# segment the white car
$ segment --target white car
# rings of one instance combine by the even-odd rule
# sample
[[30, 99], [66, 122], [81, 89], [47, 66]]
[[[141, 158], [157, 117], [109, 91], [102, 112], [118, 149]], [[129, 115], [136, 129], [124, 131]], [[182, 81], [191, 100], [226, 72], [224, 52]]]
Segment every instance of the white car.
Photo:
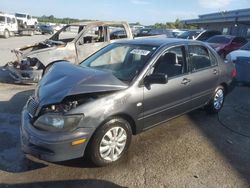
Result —
[[18, 32], [18, 26], [17, 21], [14, 15], [8, 14], [6, 14], [0, 13], [0, 36], [3, 36], [5, 38], [9, 38], [11, 36], [16, 35], [14, 34]]
[[234, 51], [230, 53], [226, 56], [226, 60], [234, 62], [236, 61], [238, 57], [249, 57], [250, 59], [250, 42], [247, 43], [239, 49]]
[[16, 18], [20, 26], [22, 26], [24, 28], [31, 27], [29, 28], [34, 27], [37, 25], [38, 21], [36, 18], [34, 18], [30, 15], [26, 13], [15, 13]]

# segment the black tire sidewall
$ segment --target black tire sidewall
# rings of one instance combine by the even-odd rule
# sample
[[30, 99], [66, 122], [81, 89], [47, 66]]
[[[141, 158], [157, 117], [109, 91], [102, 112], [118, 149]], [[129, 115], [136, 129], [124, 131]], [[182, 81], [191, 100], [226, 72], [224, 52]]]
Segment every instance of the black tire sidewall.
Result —
[[[218, 86], [215, 90], [215, 91], [210, 101], [206, 107], [206, 111], [211, 114], [217, 113], [222, 109], [225, 99], [225, 90], [223, 86]], [[223, 101], [221, 107], [218, 109], [215, 108], [214, 104], [215, 96], [218, 91], [218, 90], [222, 90], [223, 92]]]
[[[132, 131], [129, 122], [122, 118], [118, 117], [113, 117], [113, 118], [107, 121], [101, 126], [99, 127], [92, 137], [91, 140], [88, 151], [88, 156], [91, 160], [96, 166], [104, 166], [118, 162], [124, 155], [128, 149], [131, 142], [132, 135]], [[125, 147], [120, 156], [116, 161], [108, 161], [102, 158], [99, 151], [100, 144], [103, 137], [110, 129], [114, 128], [115, 127], [121, 127], [125, 130], [127, 135], [127, 139]], [[120, 122], [119, 123], [119, 124], [116, 123]]]
[[6, 38], [6, 39], [10, 37], [10, 34], [8, 30], [6, 28], [4, 31], [4, 38]]

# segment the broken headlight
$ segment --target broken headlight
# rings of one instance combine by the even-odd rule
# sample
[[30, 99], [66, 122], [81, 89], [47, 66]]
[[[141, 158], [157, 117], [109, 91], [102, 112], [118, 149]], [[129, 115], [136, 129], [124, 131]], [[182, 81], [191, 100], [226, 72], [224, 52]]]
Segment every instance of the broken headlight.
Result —
[[60, 113], [48, 113], [41, 116], [35, 121], [34, 126], [35, 127], [42, 130], [54, 132], [70, 131], [77, 127], [77, 126], [82, 118], [83, 118], [83, 114], [69, 115], [64, 115]]
[[78, 102], [77, 101], [73, 101], [71, 102], [67, 102], [59, 104], [57, 104], [49, 105], [43, 108], [41, 112], [41, 114], [49, 113], [54, 112], [52, 113], [57, 112], [64, 113], [70, 111], [72, 109], [76, 108], [78, 106]]

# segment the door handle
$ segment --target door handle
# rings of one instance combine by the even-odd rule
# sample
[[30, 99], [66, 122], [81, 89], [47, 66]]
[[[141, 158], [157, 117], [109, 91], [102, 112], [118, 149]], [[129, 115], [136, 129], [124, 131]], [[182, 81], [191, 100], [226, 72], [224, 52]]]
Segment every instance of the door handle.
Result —
[[191, 82], [191, 80], [186, 78], [184, 78], [181, 83], [182, 84], [186, 85], [187, 84], [190, 82]]
[[217, 74], [218, 73], [217, 69], [214, 69], [213, 72], [213, 74]]

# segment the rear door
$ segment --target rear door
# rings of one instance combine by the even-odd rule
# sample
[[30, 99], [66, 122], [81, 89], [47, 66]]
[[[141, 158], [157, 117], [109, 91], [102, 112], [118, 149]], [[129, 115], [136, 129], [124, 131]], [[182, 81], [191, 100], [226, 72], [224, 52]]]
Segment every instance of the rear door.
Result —
[[213, 54], [210, 51], [207, 47], [199, 45], [189, 45], [188, 48], [188, 57], [189, 55], [188, 67], [190, 82], [191, 91], [192, 103], [191, 102], [192, 108], [196, 108], [203, 105], [209, 100], [213, 93], [217, 85], [218, 80], [219, 76], [219, 71], [217, 61]]

